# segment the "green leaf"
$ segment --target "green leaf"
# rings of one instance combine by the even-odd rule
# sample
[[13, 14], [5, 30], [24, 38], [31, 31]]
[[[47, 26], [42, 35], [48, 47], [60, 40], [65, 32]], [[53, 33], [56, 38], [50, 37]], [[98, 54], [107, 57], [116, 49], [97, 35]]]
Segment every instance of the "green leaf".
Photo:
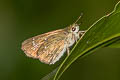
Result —
[[[78, 58], [82, 58], [88, 55], [89, 54], [90, 54], [96, 50], [103, 47], [115, 47], [120, 48], [120, 2], [118, 2], [115, 7], [113, 11], [109, 14], [103, 17], [97, 21], [88, 29], [84, 35], [76, 44], [71, 51], [70, 56], [67, 56], [60, 66], [57, 68], [52, 72], [46, 76], [47, 78], [43, 80], [58, 80], [67, 68]], [[47, 77], [48, 76], [50, 77]]]
[[111, 44], [113, 45], [109, 45], [109, 47], [114, 48], [120, 48], [120, 39], [114, 43]]
[[58, 67], [51, 72], [41, 79], [42, 80], [53, 80], [53, 78], [58, 69]]
[[109, 14], [103, 17], [96, 22], [88, 29], [86, 33], [80, 41], [78, 41], [78, 42], [74, 47], [71, 52], [71, 55], [67, 57], [66, 58], [63, 62], [58, 69], [54, 78], [54, 80], [58, 80], [66, 69], [78, 58], [82, 58], [82, 57], [87, 55], [96, 50], [103, 47], [112, 45], [116, 46], [116, 42], [118, 44], [120, 41], [120, 4], [119, 4], [120, 2], [118, 2], [117, 5], [116, 4], [114, 11]]

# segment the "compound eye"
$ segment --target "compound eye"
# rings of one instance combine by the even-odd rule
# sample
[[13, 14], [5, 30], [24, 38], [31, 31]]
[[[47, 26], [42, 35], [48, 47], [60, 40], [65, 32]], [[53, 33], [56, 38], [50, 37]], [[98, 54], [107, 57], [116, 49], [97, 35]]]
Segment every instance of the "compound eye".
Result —
[[73, 26], [72, 31], [75, 31], [77, 29], [74, 27]]

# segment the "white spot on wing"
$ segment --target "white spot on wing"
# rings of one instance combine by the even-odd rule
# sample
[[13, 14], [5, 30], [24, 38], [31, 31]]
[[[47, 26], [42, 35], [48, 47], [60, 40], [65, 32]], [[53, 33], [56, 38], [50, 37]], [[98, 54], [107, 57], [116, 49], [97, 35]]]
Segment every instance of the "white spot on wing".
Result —
[[33, 37], [32, 45], [33, 43], [33, 46], [34, 47], [30, 48], [34, 50], [38, 48], [38, 44], [36, 44], [34, 40], [35, 40]]
[[48, 39], [45, 38], [44, 40], [46, 41]]
[[46, 49], [48, 47], [45, 46], [44, 48]]

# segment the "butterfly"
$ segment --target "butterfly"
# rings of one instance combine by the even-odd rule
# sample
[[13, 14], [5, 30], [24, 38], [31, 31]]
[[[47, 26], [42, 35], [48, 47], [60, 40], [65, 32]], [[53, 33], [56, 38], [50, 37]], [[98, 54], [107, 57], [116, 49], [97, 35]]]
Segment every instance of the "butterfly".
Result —
[[79, 31], [79, 24], [77, 24], [77, 21], [82, 17], [80, 16], [76, 21], [76, 22], [69, 26], [63, 29], [60, 29], [49, 32], [36, 36], [33, 37], [26, 40], [22, 43], [22, 47], [21, 48], [28, 57], [32, 57], [33, 58], [38, 59], [42, 62], [48, 64], [53, 64], [59, 60], [63, 54], [67, 51], [68, 56], [70, 52], [69, 48], [74, 44], [74, 43], [78, 41], [78, 39], [86, 32], [84, 31]]

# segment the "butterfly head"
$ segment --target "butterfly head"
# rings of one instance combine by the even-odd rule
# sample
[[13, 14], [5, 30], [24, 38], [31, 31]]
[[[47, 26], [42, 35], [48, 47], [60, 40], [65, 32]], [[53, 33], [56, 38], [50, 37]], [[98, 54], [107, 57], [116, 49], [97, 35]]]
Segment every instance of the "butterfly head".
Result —
[[70, 24], [69, 31], [69, 32], [76, 33], [80, 32], [79, 31], [79, 25], [82, 23], [78, 24], [77, 23], [80, 19], [82, 17], [83, 13], [81, 13], [81, 14], [75, 22], [71, 25]]
[[76, 33], [80, 32], [79, 31], [79, 25], [77, 24], [72, 24], [69, 28], [69, 32]]

